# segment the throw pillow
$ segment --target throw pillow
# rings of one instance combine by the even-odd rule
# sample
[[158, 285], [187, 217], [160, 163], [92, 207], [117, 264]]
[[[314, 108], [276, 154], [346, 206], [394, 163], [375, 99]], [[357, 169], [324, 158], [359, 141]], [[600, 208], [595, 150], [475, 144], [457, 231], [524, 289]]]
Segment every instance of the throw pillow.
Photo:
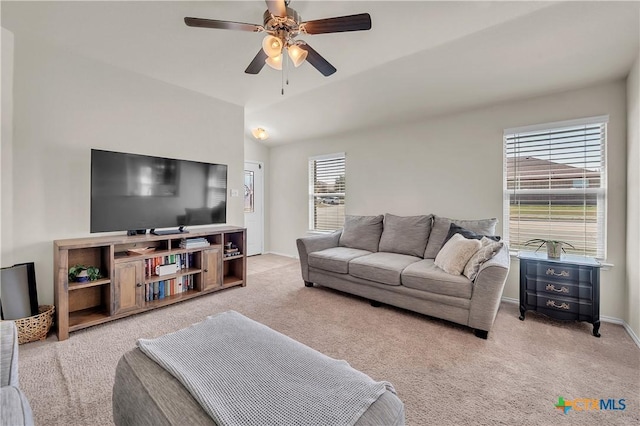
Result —
[[376, 252], [378, 251], [378, 247], [383, 229], [383, 215], [371, 216], [366, 216], [346, 215], [344, 227], [339, 240], [339, 246]]
[[482, 246], [470, 259], [464, 268], [463, 274], [470, 280], [474, 281], [478, 274], [482, 264], [494, 257], [496, 254], [503, 246], [503, 242], [497, 242], [486, 237], [483, 237], [480, 241]]
[[451, 223], [448, 234], [444, 241], [445, 244], [454, 234], [458, 233], [468, 239], [476, 239], [480, 240], [485, 237], [491, 240], [496, 241], [500, 241], [501, 237], [497, 236], [489, 235], [482, 235], [475, 232], [462, 227], [454, 223]]
[[455, 234], [442, 248], [437, 255], [434, 262], [436, 266], [448, 273], [454, 275], [461, 275], [470, 258], [482, 247], [481, 241], [474, 239], [467, 239], [459, 234]]
[[422, 257], [424, 253], [431, 229], [432, 215], [410, 216], [405, 217], [392, 215], [387, 213], [384, 220], [384, 227], [380, 241], [379, 250], [381, 251]]
[[444, 240], [448, 234], [451, 223], [455, 224], [482, 235], [494, 235], [497, 222], [496, 218], [476, 220], [464, 220], [445, 218], [447, 217], [434, 216], [433, 227], [425, 251], [424, 258], [434, 259], [444, 244]]

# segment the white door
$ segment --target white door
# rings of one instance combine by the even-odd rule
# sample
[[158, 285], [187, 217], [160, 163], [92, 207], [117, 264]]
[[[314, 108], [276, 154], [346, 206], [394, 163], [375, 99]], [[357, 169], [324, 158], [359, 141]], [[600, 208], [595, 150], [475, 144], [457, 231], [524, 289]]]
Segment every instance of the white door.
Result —
[[252, 162], [245, 162], [244, 181], [244, 193], [245, 201], [244, 205], [245, 219], [245, 226], [247, 229], [247, 256], [255, 255], [263, 253], [264, 227], [263, 211], [264, 193], [264, 173], [262, 163]]

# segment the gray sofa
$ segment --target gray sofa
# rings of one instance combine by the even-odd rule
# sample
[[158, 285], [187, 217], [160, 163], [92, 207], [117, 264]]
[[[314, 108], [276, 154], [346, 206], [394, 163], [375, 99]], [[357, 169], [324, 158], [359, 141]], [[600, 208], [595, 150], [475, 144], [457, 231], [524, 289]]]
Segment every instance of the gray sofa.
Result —
[[1, 426], [34, 425], [31, 409], [28, 400], [19, 387], [18, 366], [18, 339], [17, 330], [14, 322], [10, 321], [1, 321], [0, 326], [0, 376], [1, 386], [0, 390], [1, 394], [0, 412]]
[[[432, 215], [402, 217], [388, 214], [384, 216], [347, 216], [343, 230], [332, 233], [298, 238], [297, 243], [303, 279], [307, 288], [317, 284], [366, 298], [375, 306], [383, 303], [464, 325], [474, 329], [476, 336], [486, 339], [496, 316], [510, 265], [509, 248], [495, 237], [496, 219], [470, 220], [458, 220]], [[466, 257], [473, 251], [471, 258]]]

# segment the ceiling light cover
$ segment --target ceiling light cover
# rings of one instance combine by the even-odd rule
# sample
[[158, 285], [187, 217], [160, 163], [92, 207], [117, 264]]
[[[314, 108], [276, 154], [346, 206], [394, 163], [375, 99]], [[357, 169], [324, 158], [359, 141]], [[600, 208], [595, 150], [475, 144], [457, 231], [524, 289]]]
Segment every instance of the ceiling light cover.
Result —
[[265, 129], [259, 127], [252, 130], [252, 134], [256, 139], [260, 140], [264, 140], [268, 139], [269, 136]]
[[295, 67], [299, 67], [306, 59], [308, 52], [297, 45], [293, 45], [288, 47], [288, 54], [293, 63]]
[[266, 64], [270, 66], [272, 68], [278, 70], [282, 70], [283, 55], [278, 55], [280, 56], [273, 57], [269, 57], [265, 60]]
[[263, 50], [270, 58], [276, 57], [281, 54], [283, 46], [282, 40], [277, 37], [271, 35], [267, 35], [263, 40], [262, 45]]

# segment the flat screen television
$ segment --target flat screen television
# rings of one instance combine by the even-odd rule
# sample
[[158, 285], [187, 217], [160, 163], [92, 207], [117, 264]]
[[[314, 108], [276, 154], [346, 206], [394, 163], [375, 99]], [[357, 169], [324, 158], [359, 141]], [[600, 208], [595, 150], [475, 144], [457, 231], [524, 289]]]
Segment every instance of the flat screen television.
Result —
[[91, 233], [113, 231], [138, 231], [149, 229], [178, 227], [226, 223], [227, 165], [184, 160], [92, 149], [91, 154], [91, 214], [90, 229]]

